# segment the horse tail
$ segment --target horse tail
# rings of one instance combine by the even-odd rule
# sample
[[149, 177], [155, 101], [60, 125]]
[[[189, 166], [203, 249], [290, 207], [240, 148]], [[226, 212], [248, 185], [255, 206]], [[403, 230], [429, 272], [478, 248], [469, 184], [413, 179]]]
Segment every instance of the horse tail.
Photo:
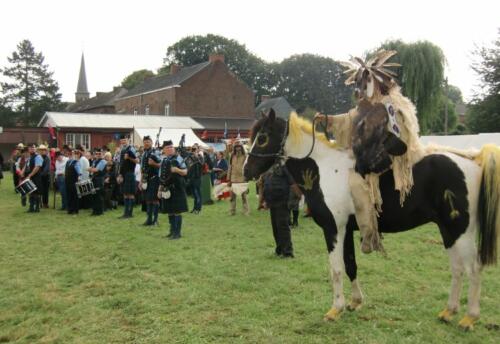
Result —
[[479, 232], [478, 236], [479, 242], [479, 255], [481, 263], [483, 266], [496, 264], [497, 260], [497, 240], [500, 235], [500, 147], [493, 144], [484, 145], [476, 159], [482, 168], [482, 176], [480, 189], [478, 209], [479, 221]]

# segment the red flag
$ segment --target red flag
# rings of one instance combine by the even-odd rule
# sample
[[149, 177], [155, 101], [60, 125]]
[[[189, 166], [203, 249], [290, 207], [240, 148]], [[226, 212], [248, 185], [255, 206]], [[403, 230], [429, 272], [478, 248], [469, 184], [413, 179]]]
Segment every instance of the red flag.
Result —
[[48, 127], [49, 133], [51, 137], [51, 139], [55, 140], [56, 138], [56, 134], [54, 129], [49, 123]]
[[202, 140], [206, 140], [208, 137], [208, 133], [206, 129], [202, 134], [201, 137]]

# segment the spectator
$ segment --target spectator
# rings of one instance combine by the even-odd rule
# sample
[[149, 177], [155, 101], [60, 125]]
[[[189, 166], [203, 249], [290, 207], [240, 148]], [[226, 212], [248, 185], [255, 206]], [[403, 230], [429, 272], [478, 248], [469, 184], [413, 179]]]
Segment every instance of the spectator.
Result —
[[233, 147], [233, 152], [231, 155], [229, 168], [228, 173], [228, 186], [231, 187], [231, 197], [230, 214], [235, 216], [236, 208], [236, 203], [237, 195], [241, 194], [242, 200], [243, 211], [245, 215], [249, 215], [248, 196], [247, 198], [249, 192], [248, 187], [248, 183], [246, 183], [243, 174], [243, 166], [246, 159], [245, 151], [241, 143], [238, 140]]
[[65, 170], [66, 164], [69, 159], [61, 152], [56, 152], [55, 155], [56, 159], [55, 164], [55, 179], [57, 187], [61, 195], [62, 204], [60, 210], [67, 210], [67, 197], [65, 181]]

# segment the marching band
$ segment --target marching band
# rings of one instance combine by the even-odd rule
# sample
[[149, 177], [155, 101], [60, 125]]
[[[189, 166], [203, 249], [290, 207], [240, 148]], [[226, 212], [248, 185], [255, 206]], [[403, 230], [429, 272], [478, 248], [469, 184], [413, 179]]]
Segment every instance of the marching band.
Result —
[[[92, 216], [102, 215], [106, 210], [116, 209], [120, 199], [123, 200], [124, 211], [120, 219], [132, 218], [135, 199], [142, 200], [147, 215], [143, 226], [159, 226], [158, 217], [159, 212], [168, 214], [170, 227], [167, 236], [170, 240], [181, 238], [182, 214], [188, 210], [186, 187], [186, 179], [188, 168], [181, 153], [183, 141], [177, 150], [171, 140], [163, 142], [160, 148], [158, 139], [154, 147], [152, 138], [146, 135], [143, 140], [143, 152], [137, 152], [127, 136], [120, 136], [120, 146], [113, 154], [107, 147], [94, 149], [90, 154], [80, 145], [73, 148], [65, 145], [62, 150], [51, 149], [49, 155], [47, 146], [31, 144], [25, 145], [19, 143], [12, 158], [14, 165], [14, 183], [16, 192], [20, 194], [22, 206], [26, 206], [26, 200], [30, 200], [28, 212], [33, 213], [40, 212], [40, 208], [48, 207], [48, 190], [52, 184], [61, 196], [61, 209], [72, 215], [78, 214], [80, 209], [85, 208], [86, 201], [92, 209]], [[46, 188], [44, 179], [48, 179]], [[140, 177], [135, 176], [139, 172]]]

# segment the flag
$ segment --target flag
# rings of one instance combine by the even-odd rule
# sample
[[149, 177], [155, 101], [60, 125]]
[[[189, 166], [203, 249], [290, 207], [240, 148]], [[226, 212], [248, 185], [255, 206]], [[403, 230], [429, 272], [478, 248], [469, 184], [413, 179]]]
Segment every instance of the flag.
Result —
[[225, 120], [225, 125], [223, 137], [225, 139], [227, 139], [228, 135], [227, 123]]
[[48, 123], [48, 128], [50, 136], [51, 139], [54, 140], [56, 139], [56, 134], [54, 128], [49, 124]]
[[202, 140], [206, 140], [208, 137], [208, 133], [206, 129], [202, 134], [201, 137]]

